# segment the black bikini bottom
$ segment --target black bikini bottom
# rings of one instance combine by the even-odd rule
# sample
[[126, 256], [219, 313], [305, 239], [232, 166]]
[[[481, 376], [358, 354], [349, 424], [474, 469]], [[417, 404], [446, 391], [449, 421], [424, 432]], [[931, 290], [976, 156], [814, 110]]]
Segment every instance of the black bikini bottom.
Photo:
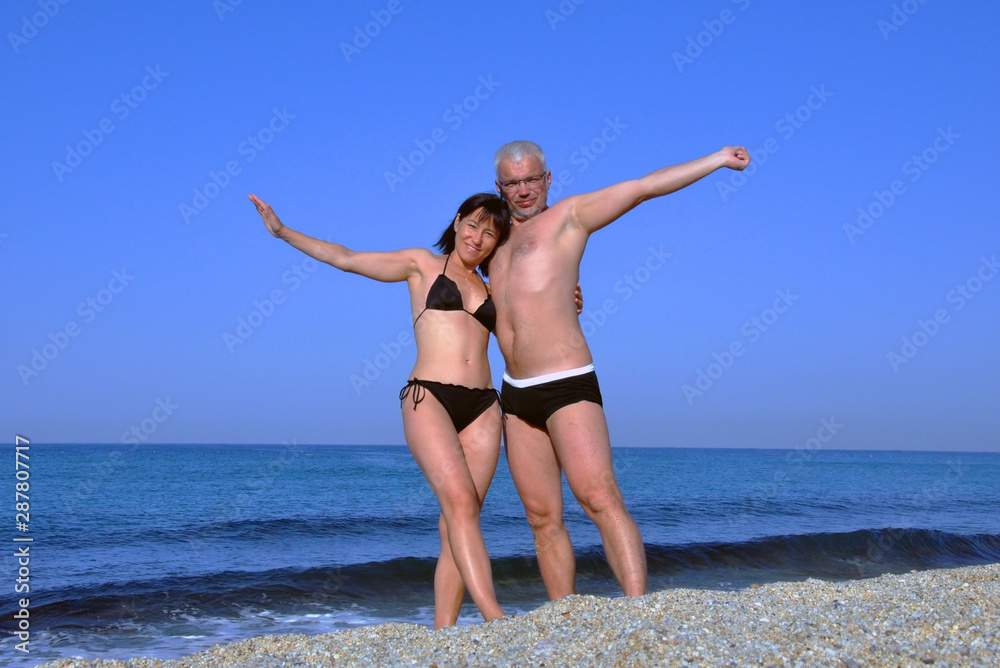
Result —
[[410, 379], [399, 395], [401, 407], [413, 387], [412, 398], [414, 407], [424, 399], [425, 392], [429, 391], [442, 405], [450, 417], [457, 432], [461, 432], [499, 399], [496, 389], [486, 388], [470, 388], [463, 386], [416, 379]]

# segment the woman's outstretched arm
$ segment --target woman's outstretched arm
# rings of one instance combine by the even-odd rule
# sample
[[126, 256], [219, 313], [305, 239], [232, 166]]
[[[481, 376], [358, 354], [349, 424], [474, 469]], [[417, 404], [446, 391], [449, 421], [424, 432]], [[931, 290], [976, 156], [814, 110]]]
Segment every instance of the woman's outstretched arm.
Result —
[[320, 240], [298, 232], [284, 225], [269, 205], [252, 194], [248, 197], [255, 205], [265, 225], [271, 234], [319, 261], [324, 262], [344, 271], [354, 273], [383, 282], [397, 282], [406, 280], [418, 271], [418, 254], [430, 252], [424, 249], [408, 249], [390, 252], [358, 252], [350, 250], [339, 244]]

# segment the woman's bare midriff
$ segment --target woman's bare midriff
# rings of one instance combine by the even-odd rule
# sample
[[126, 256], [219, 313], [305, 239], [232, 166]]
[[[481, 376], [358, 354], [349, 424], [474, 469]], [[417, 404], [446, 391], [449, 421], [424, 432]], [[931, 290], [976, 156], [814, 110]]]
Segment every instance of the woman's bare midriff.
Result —
[[462, 311], [428, 311], [419, 319], [414, 332], [417, 350], [416, 363], [409, 377], [475, 388], [492, 388], [491, 371], [487, 356], [489, 332], [469, 314]]

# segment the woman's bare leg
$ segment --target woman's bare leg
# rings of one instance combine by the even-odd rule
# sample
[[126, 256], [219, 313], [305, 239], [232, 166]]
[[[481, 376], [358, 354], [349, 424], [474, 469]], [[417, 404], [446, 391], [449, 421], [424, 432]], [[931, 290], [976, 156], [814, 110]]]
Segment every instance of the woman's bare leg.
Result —
[[[495, 404], [462, 432], [459, 436], [467, 464], [476, 486], [480, 510], [498, 464], [502, 428], [499, 404]], [[448, 540], [447, 526], [443, 514], [439, 517], [439, 530], [441, 537], [441, 550], [435, 574], [435, 628], [454, 625], [457, 621], [465, 591], [465, 585], [452, 556]]]
[[437, 629], [456, 624], [465, 593], [465, 584], [455, 563], [450, 548], [446, 522], [443, 513], [439, 517], [439, 531], [441, 542], [441, 548], [435, 571], [434, 587], [435, 597], [435, 609], [434, 628]]
[[411, 453], [423, 472], [441, 505], [444, 526], [442, 551], [435, 577], [435, 628], [454, 622], [457, 618], [464, 586], [468, 587], [473, 600], [487, 622], [504, 615], [496, 600], [488, 554], [483, 541], [479, 520], [479, 511], [496, 467], [499, 450], [499, 406], [494, 405], [458, 436], [446, 412], [429, 392], [414, 411], [410, 405], [403, 410], [404, 431]]

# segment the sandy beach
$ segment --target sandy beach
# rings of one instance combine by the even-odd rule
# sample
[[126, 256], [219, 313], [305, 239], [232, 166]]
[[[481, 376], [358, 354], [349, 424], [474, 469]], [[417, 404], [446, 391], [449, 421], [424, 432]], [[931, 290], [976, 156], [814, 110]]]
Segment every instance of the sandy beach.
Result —
[[45, 664], [50, 668], [77, 666], [187, 667], [246, 666], [613, 666], [698, 665], [711, 666], [783, 665], [855, 667], [860, 666], [996, 666], [1000, 652], [1000, 563], [841, 582], [810, 581], [767, 584], [733, 592], [682, 589], [662, 591], [634, 599], [575, 596], [545, 605], [529, 613], [484, 624], [433, 631], [420, 625], [391, 623], [310, 637], [302, 635], [266, 636], [214, 648], [173, 661], [139, 658], [123, 662], [65, 659]]

